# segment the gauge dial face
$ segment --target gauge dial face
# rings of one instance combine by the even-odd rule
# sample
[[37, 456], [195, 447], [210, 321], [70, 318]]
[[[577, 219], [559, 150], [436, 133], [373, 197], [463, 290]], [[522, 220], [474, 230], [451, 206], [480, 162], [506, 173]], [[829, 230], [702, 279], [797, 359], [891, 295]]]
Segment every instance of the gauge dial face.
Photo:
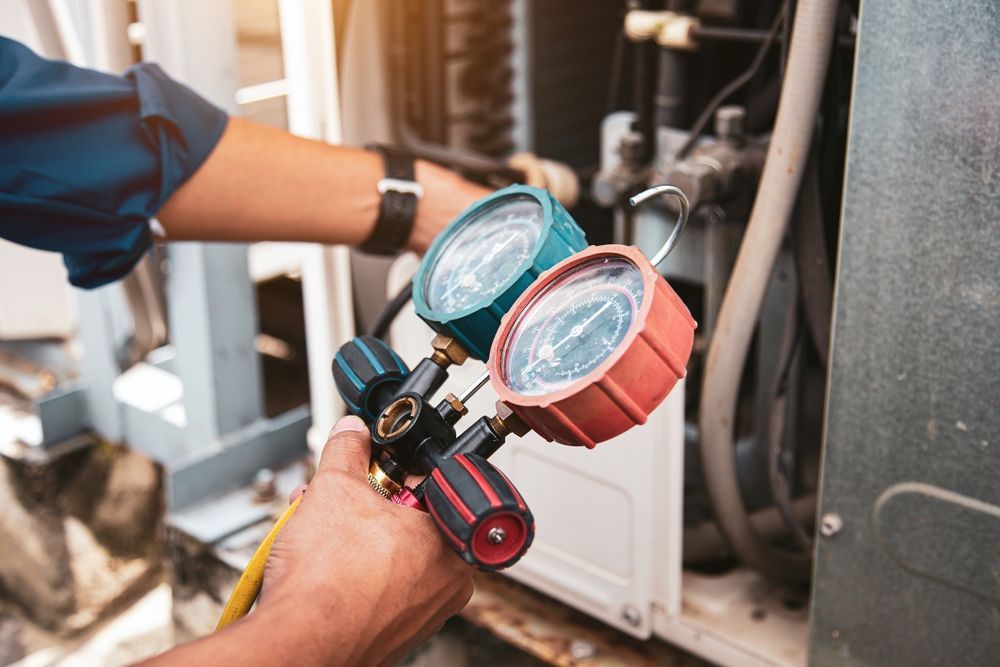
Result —
[[430, 309], [445, 314], [461, 311], [492, 300], [506, 290], [530, 264], [543, 229], [544, 213], [541, 203], [527, 195], [513, 195], [491, 204], [476, 212], [441, 248], [427, 273], [422, 286], [426, 303]]
[[516, 393], [528, 396], [544, 395], [565, 388], [593, 371], [619, 347], [637, 317], [642, 302], [644, 281], [641, 271], [628, 259], [621, 257], [597, 257], [566, 272], [543, 289], [524, 306], [510, 331], [502, 355], [502, 375], [507, 386]]

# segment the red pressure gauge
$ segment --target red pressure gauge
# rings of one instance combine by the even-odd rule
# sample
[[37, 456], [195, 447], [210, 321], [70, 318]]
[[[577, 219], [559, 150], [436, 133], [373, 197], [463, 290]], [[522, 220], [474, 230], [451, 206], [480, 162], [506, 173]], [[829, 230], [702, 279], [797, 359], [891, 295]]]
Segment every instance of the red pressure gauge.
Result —
[[504, 402], [537, 433], [559, 443], [592, 447], [646, 421], [648, 414], [662, 402], [684, 373], [691, 352], [696, 324], [685, 305], [655, 268], [676, 243], [687, 217], [687, 202], [680, 191], [670, 186], [658, 186], [634, 198], [633, 204], [658, 194], [672, 194], [681, 201], [681, 215], [669, 240], [651, 262], [635, 247], [612, 245], [590, 247], [545, 271], [515, 303], [503, 320], [492, 346], [488, 363], [492, 386]]

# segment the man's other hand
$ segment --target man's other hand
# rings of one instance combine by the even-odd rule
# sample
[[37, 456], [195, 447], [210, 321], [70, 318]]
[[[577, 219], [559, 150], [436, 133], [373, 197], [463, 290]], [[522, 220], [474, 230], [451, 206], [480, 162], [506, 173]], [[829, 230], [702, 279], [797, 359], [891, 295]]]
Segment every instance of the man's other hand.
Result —
[[319, 468], [297, 510], [280, 533], [270, 552], [258, 606], [250, 615], [216, 633], [177, 648], [146, 663], [159, 666], [202, 664], [279, 665], [392, 665], [440, 629], [445, 620], [462, 609], [473, 593], [472, 570], [447, 547], [427, 513], [387, 502], [366, 483], [371, 446], [367, 428], [357, 417], [346, 417], [336, 425], [324, 449]]
[[371, 452], [368, 429], [360, 419], [347, 416], [336, 425], [324, 449], [318, 470], [295, 514], [282, 531], [271, 550], [258, 609], [267, 615], [272, 609], [299, 614], [317, 626], [315, 653], [334, 657], [337, 664], [392, 664], [440, 629], [445, 620], [462, 609], [473, 593], [471, 569], [446, 546], [428, 514], [386, 501], [371, 489], [366, 479]]

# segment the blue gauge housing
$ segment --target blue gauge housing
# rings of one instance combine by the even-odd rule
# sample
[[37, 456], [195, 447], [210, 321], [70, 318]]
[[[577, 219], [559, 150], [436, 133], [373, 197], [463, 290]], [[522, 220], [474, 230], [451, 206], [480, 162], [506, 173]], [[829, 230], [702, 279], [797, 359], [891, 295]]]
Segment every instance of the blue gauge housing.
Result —
[[[512, 185], [474, 203], [436, 238], [425, 255], [413, 279], [413, 301], [417, 315], [437, 332], [455, 338], [475, 359], [486, 360], [501, 320], [516, 300], [540, 274], [588, 245], [583, 231], [564, 208], [546, 190], [522, 185]], [[446, 305], [441, 301], [460, 288], [461, 297]], [[504, 232], [514, 229], [520, 245], [509, 246], [512, 234]], [[491, 266], [504, 264], [491, 273]], [[442, 287], [448, 281], [454, 285]]]

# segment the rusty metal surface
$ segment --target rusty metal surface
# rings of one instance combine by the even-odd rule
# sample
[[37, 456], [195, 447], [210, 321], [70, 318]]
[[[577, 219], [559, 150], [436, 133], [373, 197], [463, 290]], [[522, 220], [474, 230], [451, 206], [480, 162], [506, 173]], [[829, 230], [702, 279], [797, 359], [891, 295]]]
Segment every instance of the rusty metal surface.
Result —
[[708, 664], [678, 649], [657, 640], [642, 641], [631, 638], [566, 606], [499, 575], [476, 574], [476, 593], [461, 615], [467, 621], [485, 629], [505, 641], [549, 664], [565, 667], [700, 667]]
[[69, 345], [61, 341], [0, 341], [0, 387], [27, 401], [36, 400], [54, 388], [60, 383], [77, 377], [76, 361]]

